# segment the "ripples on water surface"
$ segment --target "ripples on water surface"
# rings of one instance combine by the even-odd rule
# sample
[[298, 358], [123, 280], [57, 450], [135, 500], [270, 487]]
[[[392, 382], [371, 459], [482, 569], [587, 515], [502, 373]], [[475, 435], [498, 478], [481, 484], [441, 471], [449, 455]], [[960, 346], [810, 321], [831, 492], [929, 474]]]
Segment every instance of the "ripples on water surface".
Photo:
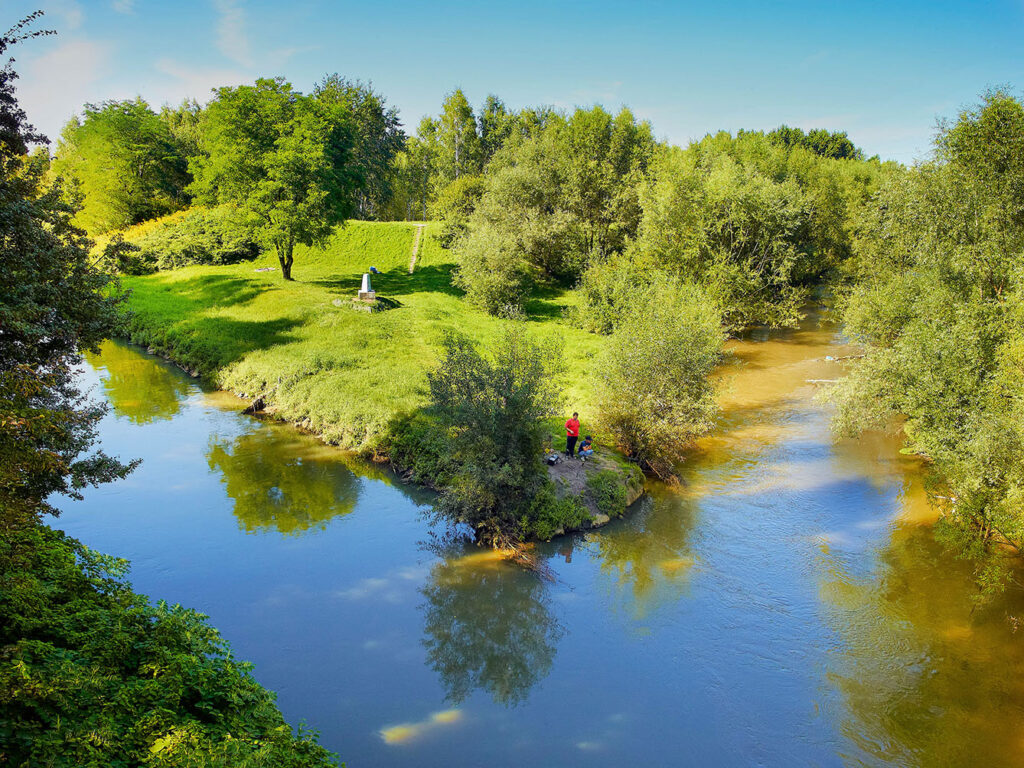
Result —
[[83, 375], [113, 407], [101, 430], [106, 450], [145, 461], [129, 479], [89, 493], [85, 502], [67, 504], [58, 525], [96, 549], [132, 559], [136, 589], [207, 613], [262, 683], [274, 690], [289, 721], [306, 720], [350, 766], [555, 765], [1019, 765], [1024, 741], [1024, 637], [1013, 630], [1024, 606], [1016, 593], [971, 613], [969, 567], [945, 555], [933, 541], [916, 465], [884, 434], [833, 445], [828, 434], [828, 411], [814, 402], [812, 379], [835, 378], [840, 366], [822, 359], [848, 352], [833, 332], [809, 325], [799, 331], [758, 335], [732, 344], [735, 359], [724, 368], [721, 429], [701, 444], [678, 489], [658, 488], [626, 517], [595, 534], [553, 542], [539, 548], [557, 579], [549, 583], [431, 528], [423, 514], [433, 498], [292, 429], [243, 417], [229, 395], [203, 392], [177, 370], [130, 347], [109, 342]]

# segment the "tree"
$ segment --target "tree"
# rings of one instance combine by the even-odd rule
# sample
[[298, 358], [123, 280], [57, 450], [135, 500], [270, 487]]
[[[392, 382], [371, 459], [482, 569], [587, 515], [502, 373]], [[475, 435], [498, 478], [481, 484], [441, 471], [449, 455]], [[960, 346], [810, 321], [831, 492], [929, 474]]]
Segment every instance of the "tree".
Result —
[[486, 99], [478, 117], [478, 132], [480, 139], [482, 158], [483, 166], [497, 153], [512, 134], [516, 124], [516, 117], [509, 113], [503, 101], [491, 93]]
[[443, 102], [441, 115], [438, 121], [437, 139], [439, 151], [438, 166], [439, 186], [443, 187], [463, 175], [474, 175], [480, 172], [482, 165], [482, 150], [473, 109], [461, 89], [455, 89]]
[[[0, 354], [0, 527], [11, 531], [56, 510], [48, 500], [56, 493], [76, 497], [82, 488], [125, 475], [131, 468], [98, 451], [90, 453], [103, 408], [87, 402], [76, 390], [74, 374], [81, 349], [94, 349], [117, 325], [123, 299], [112, 277], [92, 267], [87, 238], [72, 222], [75, 211], [66, 204], [60, 185], [44, 189], [41, 166], [27, 161], [27, 146], [42, 139], [29, 125], [15, 98], [14, 84], [16, 75], [9, 63], [0, 72], [0, 221], [4, 222], [0, 244]], [[23, 30], [39, 16], [34, 14], [0, 38], [0, 57], [15, 43], [35, 34]]]
[[852, 169], [844, 163], [822, 159], [802, 149], [788, 150], [777, 146], [758, 133], [745, 133], [735, 138], [723, 132], [695, 143], [686, 149], [668, 148], [660, 151], [640, 192], [643, 215], [638, 246], [646, 261], [687, 281], [703, 284], [723, 311], [730, 330], [758, 322], [773, 326], [794, 326], [798, 321], [812, 285], [837, 268], [850, 252], [849, 230], [852, 213], [866, 200], [875, 177], [866, 162]]
[[163, 106], [159, 114], [160, 119], [166, 124], [176, 147], [181, 156], [187, 161], [199, 154], [199, 146], [201, 131], [201, 120], [202, 106], [194, 99], [186, 99], [177, 107]]
[[75, 222], [94, 234], [122, 228], [184, 208], [188, 202], [186, 188], [190, 180], [187, 171], [187, 162], [167, 123], [141, 99], [124, 101], [108, 101], [98, 105], [89, 104], [85, 106], [83, 119], [73, 118], [62, 131], [53, 163], [54, 172], [72, 181], [81, 197], [82, 205]]
[[649, 127], [624, 110], [615, 118], [600, 108], [576, 111], [570, 118], [550, 112], [516, 119], [521, 130], [510, 135], [485, 168], [479, 202], [465, 220], [465, 236], [454, 244], [459, 260], [458, 281], [472, 301], [493, 314], [511, 307], [518, 310], [533, 283], [556, 282], [564, 284], [576, 281], [588, 263], [622, 250], [636, 232], [641, 214], [636, 190], [653, 148]]
[[694, 439], [710, 429], [716, 408], [710, 374], [720, 358], [723, 334], [719, 312], [695, 287], [660, 278], [645, 294], [635, 297], [634, 305], [615, 330], [600, 368], [600, 420], [618, 446], [643, 467], [664, 479], [671, 479]]
[[636, 190], [653, 153], [654, 143], [648, 123], [637, 123], [632, 113], [624, 108], [615, 118], [599, 106], [588, 110], [577, 109], [567, 121], [565, 135], [565, 147], [561, 153], [565, 167], [565, 186], [563, 207], [580, 221], [587, 254], [601, 257], [622, 249], [626, 240], [636, 234], [641, 212]]
[[489, 360], [465, 337], [449, 333], [445, 340], [443, 357], [438, 367], [428, 375], [432, 409], [448, 432], [457, 468], [436, 506], [437, 514], [451, 521], [472, 525], [480, 540], [499, 546], [519, 541], [528, 533], [536, 499], [547, 480], [541, 462], [545, 432], [543, 421], [556, 413], [557, 395], [551, 379], [557, 354], [555, 348], [535, 344], [526, 338], [523, 329], [514, 326], [507, 331]]
[[230, 203], [239, 208], [263, 242], [276, 249], [284, 280], [291, 280], [294, 245], [320, 243], [356, 209], [356, 195], [364, 178], [353, 159], [356, 145], [354, 121], [346, 105], [303, 96], [281, 79], [259, 79], [254, 86], [220, 87], [202, 117], [201, 155], [189, 163], [195, 179], [190, 188], [198, 201], [209, 204]]
[[396, 108], [387, 105], [383, 97], [368, 85], [341, 77], [336, 73], [325, 77], [316, 87], [313, 94], [318, 101], [343, 107], [352, 117], [354, 125], [354, 144], [351, 162], [358, 167], [362, 183], [357, 193], [359, 215], [364, 218], [382, 218], [394, 192], [394, 160], [406, 143]]
[[833, 132], [823, 129], [813, 129], [806, 133], [801, 129], [783, 125], [767, 134], [770, 141], [786, 148], [802, 147], [811, 151], [820, 156], [836, 159], [845, 159], [864, 160], [864, 154], [862, 150], [856, 147], [845, 132]]
[[963, 111], [955, 124], [943, 124], [937, 137], [934, 160], [888, 177], [860, 219], [854, 259], [849, 269], [850, 281], [842, 305], [847, 331], [866, 345], [866, 354], [831, 392], [839, 405], [835, 425], [841, 433], [887, 424], [899, 414], [907, 450], [927, 458], [936, 501], [945, 514], [937, 531], [960, 552], [975, 559], [983, 596], [1007, 584], [1006, 555], [1024, 552], [1024, 460], [1024, 375], [1024, 342], [1020, 329], [1024, 314], [1024, 278], [1020, 258], [1024, 241], [1024, 104], [1003, 91], [986, 93], [980, 106]]

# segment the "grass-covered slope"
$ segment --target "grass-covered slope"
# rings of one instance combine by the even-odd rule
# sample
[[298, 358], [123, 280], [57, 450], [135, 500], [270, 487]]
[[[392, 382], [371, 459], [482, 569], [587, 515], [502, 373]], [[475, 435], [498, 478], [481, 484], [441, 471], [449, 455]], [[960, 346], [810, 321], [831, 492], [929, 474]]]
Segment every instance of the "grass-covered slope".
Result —
[[[432, 237], [433, 225], [426, 225], [414, 274], [407, 273], [417, 225], [403, 222], [378, 223], [353, 221], [340, 228], [324, 248], [296, 248], [293, 283], [283, 282], [278, 271], [256, 272], [261, 268], [278, 266], [272, 252], [253, 262], [227, 266], [198, 266], [124, 279], [131, 292], [132, 340], [167, 352], [181, 365], [198, 371], [217, 385], [251, 398], [262, 395], [281, 418], [300, 423], [330, 441], [354, 449], [372, 448], [393, 416], [415, 410], [425, 402], [426, 372], [434, 365], [444, 331], [452, 328], [486, 344], [500, 335], [504, 322], [471, 308], [451, 284], [452, 258]], [[561, 315], [569, 296], [558, 293], [533, 299], [527, 307], [530, 331], [537, 339], [558, 338], [564, 345], [564, 366], [560, 383], [566, 397], [565, 411], [579, 410], [586, 430], [593, 417], [593, 361], [604, 339], [567, 325]], [[395, 309], [375, 313], [355, 312], [347, 305], [358, 289], [360, 278], [372, 265], [382, 272], [372, 278], [377, 294], [399, 303]]]

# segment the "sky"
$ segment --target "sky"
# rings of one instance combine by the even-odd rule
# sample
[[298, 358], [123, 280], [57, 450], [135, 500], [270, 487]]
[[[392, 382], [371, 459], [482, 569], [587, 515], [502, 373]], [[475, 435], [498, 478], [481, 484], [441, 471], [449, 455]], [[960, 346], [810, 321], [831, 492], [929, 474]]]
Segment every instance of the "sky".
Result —
[[513, 108], [542, 105], [564, 108], [601, 104], [613, 112], [625, 105], [652, 124], [656, 136], [681, 145], [717, 130], [770, 130], [779, 124], [844, 131], [869, 154], [908, 163], [928, 156], [937, 121], [977, 102], [986, 88], [1008, 86], [1020, 97], [1024, 84], [1024, 0], [842, 2], [769, 0], [702, 2], [655, 0], [568, 2], [424, 2], [321, 0], [0, 0], [0, 26], [6, 28], [38, 7], [47, 14], [36, 27], [56, 29], [57, 36], [27, 41], [13, 48], [20, 100], [35, 126], [55, 140], [63, 124], [85, 104], [141, 96], [156, 108], [189, 97], [207, 101], [212, 87], [252, 82], [256, 77], [281, 75], [304, 92], [329, 72], [369, 82], [397, 109], [410, 133], [425, 114], [438, 114], [444, 95], [460, 87], [477, 106], [492, 92]]

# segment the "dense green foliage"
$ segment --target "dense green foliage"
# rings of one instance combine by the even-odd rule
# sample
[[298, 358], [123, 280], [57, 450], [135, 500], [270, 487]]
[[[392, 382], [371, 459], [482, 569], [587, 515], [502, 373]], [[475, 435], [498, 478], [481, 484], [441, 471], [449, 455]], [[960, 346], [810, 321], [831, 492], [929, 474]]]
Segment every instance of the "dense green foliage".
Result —
[[546, 481], [541, 461], [545, 434], [544, 421], [556, 414], [557, 393], [553, 385], [553, 372], [558, 350], [531, 342], [522, 330], [511, 326], [489, 360], [465, 337], [451, 334], [444, 341], [444, 355], [436, 369], [428, 374], [431, 406], [447, 436], [455, 467], [435, 508], [438, 514], [473, 527], [480, 539], [495, 543], [516, 540], [531, 531], [536, 498]]
[[[196, 614], [178, 607], [152, 606], [124, 582], [125, 562], [99, 555], [41, 522], [45, 513], [55, 514], [54, 495], [78, 498], [83, 488], [125, 476], [133, 468], [94, 449], [97, 424], [105, 409], [87, 400], [77, 389], [74, 373], [81, 354], [118, 330], [122, 298], [115, 281], [92, 262], [85, 233], [75, 226], [61, 186], [44, 187], [42, 165], [30, 161], [27, 145], [44, 140], [29, 127], [14, 93], [15, 73], [9, 63], [0, 70], [0, 258], [0, 436], [0, 763], [6, 766], [211, 766], [328, 766], [335, 762], [310, 734], [294, 735], [273, 703], [273, 696], [254, 681], [246, 665], [233, 661], [219, 635]], [[34, 14], [0, 37], [0, 57], [14, 44], [35, 35], [26, 29], [40, 14]], [[114, 261], [124, 256], [123, 241], [113, 241]]]
[[813, 129], [806, 133], [801, 129], [784, 125], [766, 134], [770, 140], [786, 148], [801, 147], [821, 156], [836, 159], [849, 159], [864, 160], [864, 152], [856, 147], [845, 132], [831, 132], [824, 129]]
[[643, 218], [638, 246], [639, 259], [649, 268], [664, 270], [703, 286], [723, 310], [729, 327], [735, 329], [754, 322], [783, 327], [796, 324], [811, 287], [850, 257], [850, 220], [872, 191], [878, 167], [870, 163], [824, 159], [804, 149], [779, 147], [760, 133], [745, 133], [734, 138], [725, 133], [707, 137], [685, 149], [667, 148], [660, 152], [641, 190]]
[[[0, 70], [0, 106], [5, 130], [0, 135], [0, 264], [0, 397], [0, 529], [7, 531], [28, 524], [52, 509], [47, 500], [52, 494], [77, 495], [83, 487], [124, 475], [129, 468], [99, 452], [90, 452], [102, 409], [85, 402], [75, 387], [73, 373], [81, 348], [94, 348], [116, 325], [121, 299], [110, 276], [93, 269], [84, 233], [71, 223], [75, 211], [66, 204], [60, 187], [45, 188], [39, 166], [25, 161], [28, 143], [40, 140], [28, 126], [14, 96], [15, 73], [9, 65]], [[0, 55], [21, 36], [17, 28], [0, 38]]]
[[964, 111], [955, 124], [945, 124], [938, 135], [934, 160], [889, 176], [859, 222], [856, 259], [849, 265], [849, 285], [843, 312], [848, 332], [866, 344], [867, 353], [834, 390], [840, 406], [838, 428], [849, 431], [886, 424], [893, 415], [902, 415], [908, 449], [929, 459], [937, 497], [946, 511], [942, 531], [972, 555], [989, 554], [980, 574], [983, 587], [996, 589], [1005, 577], [1004, 557], [1024, 546], [1024, 452], [1024, 334], [1024, 272], [1020, 256], [1024, 248], [1024, 105], [1004, 92], [992, 92], [979, 107]]
[[190, 180], [187, 171], [187, 162], [168, 125], [141, 99], [125, 101], [110, 101], [97, 105], [86, 105], [82, 119], [73, 118], [63, 130], [53, 163], [53, 171], [71, 181], [81, 203], [75, 222], [92, 234], [118, 229], [169, 213], [188, 204], [189, 198], [185, 190]]
[[394, 176], [393, 166], [397, 155], [404, 147], [405, 140], [396, 109], [387, 105], [383, 97], [369, 86], [342, 77], [335, 73], [324, 78], [315, 88], [314, 96], [318, 101], [343, 107], [353, 121], [354, 143], [351, 155], [347, 161], [358, 169], [359, 183], [356, 191], [357, 205], [356, 215], [361, 219], [385, 219], [393, 196]]
[[612, 518], [621, 516], [626, 510], [627, 491], [619, 474], [606, 470], [589, 474], [587, 480], [588, 492], [600, 512]]
[[195, 206], [180, 214], [162, 219], [133, 238], [129, 232], [129, 239], [139, 250], [138, 258], [158, 269], [169, 269], [195, 264], [230, 264], [255, 258], [259, 253], [259, 246], [253, 232], [236, 209], [226, 205], [210, 208]]
[[362, 177], [353, 159], [356, 143], [356, 127], [349, 104], [330, 88], [311, 98], [297, 93], [282, 79], [261, 79], [253, 86], [219, 88], [216, 97], [203, 112], [200, 146], [202, 153], [189, 163], [194, 179], [190, 189], [200, 203], [234, 205], [263, 243], [276, 249], [283, 279], [290, 280], [295, 245], [320, 243], [356, 209], [355, 196]]
[[0, 540], [0, 761], [13, 766], [151, 765], [168, 767], [329, 766], [337, 764], [308, 732], [295, 736], [275, 705], [273, 695], [253, 680], [250, 665], [234, 660], [224, 640], [196, 612], [161, 603], [153, 607], [123, 581], [126, 562], [94, 553], [60, 532], [36, 525]]
[[616, 328], [600, 368], [600, 419], [617, 445], [644, 467], [665, 479], [671, 479], [695, 437], [710, 429], [716, 408], [709, 376], [720, 356], [723, 337], [718, 310], [696, 288], [659, 279], [651, 288], [634, 297], [633, 303]]
[[555, 113], [537, 130], [509, 139], [490, 161], [484, 173], [482, 194], [466, 224], [466, 233], [455, 246], [459, 259], [458, 283], [467, 291], [469, 300], [492, 314], [521, 308], [532, 285], [551, 281], [574, 282], [589, 262], [621, 250], [640, 224], [640, 208], [636, 189], [654, 148], [648, 124], [638, 123], [626, 109], [614, 117], [599, 107], [589, 110], [578, 109], [569, 118]]

